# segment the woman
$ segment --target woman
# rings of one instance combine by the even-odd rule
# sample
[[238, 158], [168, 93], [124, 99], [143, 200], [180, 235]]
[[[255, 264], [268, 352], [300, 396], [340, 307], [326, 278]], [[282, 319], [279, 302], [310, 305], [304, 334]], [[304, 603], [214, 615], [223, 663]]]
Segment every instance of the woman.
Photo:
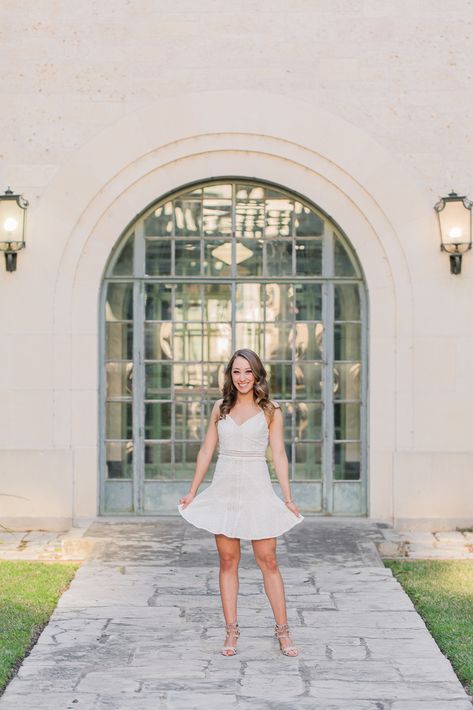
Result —
[[[288, 475], [288, 461], [285, 451], [281, 408], [270, 399], [266, 372], [260, 359], [251, 349], [240, 349], [235, 352], [225, 369], [223, 395], [214, 405], [204, 441], [198, 453], [194, 477], [188, 493], [179, 500], [178, 510], [189, 523], [214, 533], [220, 560], [219, 582], [226, 632], [225, 644], [221, 650], [223, 655], [236, 655], [236, 642], [240, 633], [237, 617], [238, 567], [240, 556], [240, 539], [251, 539], [256, 561], [263, 574], [264, 586], [275, 617], [275, 634], [284, 655], [297, 656], [299, 651], [292, 645], [287, 622], [284, 585], [276, 559], [276, 538], [304, 519], [291, 497]], [[268, 441], [271, 447], [276, 472], [285, 502], [274, 493], [265, 457]], [[211, 485], [197, 496], [197, 491], [207, 472], [218, 440], [219, 454]]]

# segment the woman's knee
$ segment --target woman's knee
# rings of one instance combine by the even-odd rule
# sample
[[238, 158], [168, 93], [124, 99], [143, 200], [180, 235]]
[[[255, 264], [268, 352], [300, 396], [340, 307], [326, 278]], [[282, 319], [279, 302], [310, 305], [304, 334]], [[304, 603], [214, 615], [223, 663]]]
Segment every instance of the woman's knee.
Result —
[[275, 572], [278, 570], [278, 564], [276, 554], [270, 553], [265, 555], [256, 557], [257, 565], [264, 571]]
[[240, 558], [240, 555], [236, 553], [220, 553], [220, 568], [225, 571], [236, 569], [238, 566]]

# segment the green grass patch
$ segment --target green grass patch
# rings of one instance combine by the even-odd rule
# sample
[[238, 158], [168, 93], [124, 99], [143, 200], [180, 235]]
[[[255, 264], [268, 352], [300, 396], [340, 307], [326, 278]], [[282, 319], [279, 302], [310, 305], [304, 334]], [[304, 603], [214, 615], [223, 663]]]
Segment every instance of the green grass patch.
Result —
[[57, 563], [14, 561], [0, 561], [0, 693], [14, 674], [26, 654], [34, 644], [50, 617], [62, 593], [67, 589], [79, 566], [77, 563]]
[[410, 598], [442, 652], [450, 661], [457, 675], [469, 694], [473, 696], [473, 562], [469, 560], [416, 560], [408, 561], [384, 560], [385, 566], [390, 568]]

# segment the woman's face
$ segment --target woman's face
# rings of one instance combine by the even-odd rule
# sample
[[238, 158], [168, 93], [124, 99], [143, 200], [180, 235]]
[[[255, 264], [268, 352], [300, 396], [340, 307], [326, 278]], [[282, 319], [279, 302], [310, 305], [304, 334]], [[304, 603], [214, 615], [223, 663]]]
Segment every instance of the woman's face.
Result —
[[232, 371], [232, 380], [234, 385], [238, 392], [245, 394], [251, 391], [255, 382], [255, 378], [248, 361], [243, 356], [237, 356], [233, 362]]

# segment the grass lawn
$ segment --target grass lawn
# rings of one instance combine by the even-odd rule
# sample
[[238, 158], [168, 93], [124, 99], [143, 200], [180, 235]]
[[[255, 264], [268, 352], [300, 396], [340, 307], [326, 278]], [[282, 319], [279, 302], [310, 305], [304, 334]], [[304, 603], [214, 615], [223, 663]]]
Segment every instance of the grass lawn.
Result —
[[390, 568], [410, 598], [442, 652], [450, 661], [457, 675], [469, 694], [473, 696], [473, 562], [469, 560], [416, 560], [408, 561], [384, 560], [385, 566]]
[[75, 563], [57, 563], [14, 561], [0, 561], [0, 694], [20, 664], [27, 651], [33, 646], [52, 613], [62, 592], [68, 587], [79, 565]]

